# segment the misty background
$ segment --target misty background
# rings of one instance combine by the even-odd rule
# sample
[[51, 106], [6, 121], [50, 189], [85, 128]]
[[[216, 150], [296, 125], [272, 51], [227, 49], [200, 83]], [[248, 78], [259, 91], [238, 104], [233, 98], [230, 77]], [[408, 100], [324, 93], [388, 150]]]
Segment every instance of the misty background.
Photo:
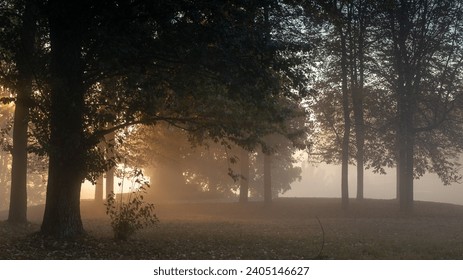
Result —
[[[291, 189], [284, 193], [279, 195], [281, 197], [314, 197], [341, 198], [341, 192], [340, 186], [341, 178], [341, 170], [340, 165], [315, 164], [304, 162], [299, 164], [302, 168], [301, 181], [296, 181], [291, 184]], [[439, 178], [434, 174], [425, 174], [423, 177], [415, 181], [415, 199], [419, 201], [426, 201], [447, 203], [463, 205], [463, 185], [455, 183], [447, 186], [443, 185]], [[396, 178], [395, 169], [386, 169], [387, 174], [376, 174], [367, 170], [365, 174], [365, 198], [378, 199], [396, 199]], [[349, 173], [349, 194], [352, 199], [355, 199], [356, 189], [355, 166], [350, 166]], [[82, 199], [94, 199], [95, 187], [88, 181], [83, 184], [82, 193]], [[117, 187], [119, 181], [116, 179], [116, 192], [120, 192], [120, 188]]]
[[[281, 196], [288, 197], [341, 197], [341, 192], [340, 187], [341, 177], [340, 166], [321, 164], [317, 167], [307, 165], [303, 166], [302, 180], [299, 182], [293, 182], [291, 190]], [[435, 174], [425, 174], [422, 178], [415, 180], [415, 200], [449, 203], [463, 205], [463, 185], [454, 183], [445, 187]], [[365, 173], [365, 198], [382, 199], [395, 199], [396, 195], [396, 178], [395, 169], [386, 169], [386, 175], [372, 173], [367, 170]], [[350, 166], [349, 173], [349, 193], [351, 198], [355, 197], [356, 191], [355, 166]]]

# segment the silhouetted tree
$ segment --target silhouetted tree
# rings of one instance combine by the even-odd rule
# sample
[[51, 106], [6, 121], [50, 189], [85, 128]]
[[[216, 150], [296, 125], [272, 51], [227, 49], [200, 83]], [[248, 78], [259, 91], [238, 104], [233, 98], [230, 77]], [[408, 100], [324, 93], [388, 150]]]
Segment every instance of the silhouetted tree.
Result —
[[[363, 164], [378, 172], [384, 172], [384, 167], [398, 166], [398, 185], [402, 210], [410, 210], [413, 200], [413, 178], [428, 172], [436, 172], [445, 183], [457, 180], [457, 157], [461, 147], [456, 140], [460, 130], [457, 118], [462, 95], [455, 85], [461, 82], [461, 47], [457, 42], [461, 40], [461, 7], [454, 1], [394, 1], [382, 2], [350, 1], [346, 2], [330, 1], [317, 1], [309, 8], [318, 7], [328, 21], [326, 34], [332, 34], [333, 26], [342, 26], [346, 32], [344, 40], [341, 36], [322, 36], [322, 42], [328, 43], [334, 52], [320, 54], [324, 61], [321, 72], [326, 78], [317, 82], [317, 88], [322, 94], [316, 97], [314, 107], [321, 130], [316, 142], [320, 148], [314, 152], [329, 162], [342, 161], [335, 154], [342, 145], [343, 121], [347, 119], [347, 114], [343, 118], [339, 112], [343, 110], [342, 96], [337, 96], [336, 91], [342, 92], [342, 75], [334, 73], [348, 73], [349, 89], [352, 95], [356, 143], [350, 148], [357, 153], [349, 156], [357, 159], [358, 183], [361, 176], [360, 166]], [[348, 67], [342, 71], [342, 56], [344, 43], [346, 47]], [[358, 197], [361, 197], [361, 185], [358, 185]], [[338, 52], [338, 59], [330, 56]], [[332, 87], [337, 81], [341, 86]]]
[[[240, 202], [249, 192], [252, 196], [263, 198], [263, 158], [260, 153], [250, 152], [236, 145], [231, 145], [224, 142], [215, 143], [209, 140], [202, 143], [202, 145], [194, 144], [188, 140], [188, 133], [173, 127], [158, 126], [154, 127], [141, 127], [134, 137], [127, 141], [127, 145], [134, 145], [129, 148], [134, 159], [132, 163], [147, 169], [148, 173], [152, 179], [152, 199], [175, 198], [179, 199], [216, 197], [235, 197], [238, 190]], [[300, 178], [301, 169], [294, 166], [295, 162], [293, 156], [296, 150], [288, 140], [281, 136], [278, 151], [275, 147], [274, 162], [272, 172], [276, 174], [271, 196], [287, 191], [294, 180]], [[244, 179], [248, 188], [246, 195], [242, 195]], [[244, 162], [248, 161], [243, 168], [243, 150], [245, 155]]]
[[[387, 58], [382, 65], [388, 69], [392, 75], [387, 76], [389, 84], [396, 97], [397, 110], [396, 117], [397, 124], [396, 133], [399, 201], [401, 209], [407, 212], [413, 208], [413, 179], [418, 174], [422, 174], [425, 169], [436, 172], [445, 181], [455, 179], [452, 173], [453, 168], [439, 153], [437, 147], [441, 147], [442, 151], [452, 149], [454, 159], [461, 147], [458, 142], [453, 142], [452, 131], [460, 130], [454, 118], [457, 106], [461, 101], [461, 92], [454, 86], [461, 81], [462, 48], [460, 43], [462, 39], [462, 7], [458, 1], [434, 1], [430, 0], [415, 2], [405, 1], [389, 2], [384, 7], [385, 33], [382, 34], [383, 57]], [[434, 147], [424, 144], [435, 138], [436, 134], [440, 135]], [[433, 162], [429, 165], [423, 164], [429, 160]], [[437, 162], [446, 168], [436, 166]], [[438, 172], [445, 168], [447, 172]]]
[[[9, 100], [5, 100], [6, 105], [2, 102], [0, 102], [0, 207], [1, 209], [5, 208], [8, 202], [7, 196], [8, 194], [11, 178], [11, 174], [9, 166], [11, 166], [11, 156], [9, 147], [11, 143], [8, 135], [10, 131], [11, 121], [13, 114], [12, 106]], [[10, 98], [10, 92], [4, 87], [0, 86], [0, 98]]]
[[17, 68], [16, 100], [14, 117], [13, 136], [11, 181], [10, 204], [8, 222], [13, 223], [27, 223], [27, 164], [28, 150], [27, 152], [28, 140], [29, 108], [31, 101], [34, 63], [35, 41], [36, 34], [37, 8], [35, 1], [20, 1], [18, 10], [22, 10], [22, 17], [19, 29], [19, 40], [15, 55], [15, 60]]
[[[263, 29], [262, 6], [256, 2], [242, 3], [238, 5], [228, 2], [202, 1], [192, 5], [187, 1], [178, 1], [168, 4], [141, 1], [135, 3], [110, 1], [104, 4], [75, 1], [47, 1], [44, 11], [49, 23], [51, 56], [50, 69], [50, 124], [48, 150], [50, 159], [46, 207], [41, 230], [44, 234], [64, 237], [80, 235], [83, 231], [79, 210], [80, 183], [89, 173], [90, 153], [104, 135], [124, 127], [141, 123], [150, 124], [164, 121], [196, 131], [196, 138], [205, 135], [212, 139], [229, 138], [252, 137], [257, 133], [249, 133], [250, 128], [235, 126], [238, 112], [224, 112], [216, 117], [228, 116], [233, 117], [219, 122], [209, 119], [209, 111], [199, 109], [218, 110], [216, 101], [234, 102], [265, 111], [277, 104], [272, 96], [276, 91], [278, 76], [271, 66], [272, 56], [268, 46], [262, 43]], [[115, 79], [116, 88], [111, 94], [117, 96], [117, 104], [111, 104], [105, 101], [105, 91], [100, 90], [98, 82], [106, 79]], [[111, 129], [91, 124], [104, 123], [102, 119], [112, 119]], [[277, 120], [282, 117], [277, 114], [267, 114]], [[92, 103], [99, 100], [103, 102], [98, 104]], [[191, 106], [194, 101], [199, 105]], [[234, 110], [240, 107], [230, 107]]]

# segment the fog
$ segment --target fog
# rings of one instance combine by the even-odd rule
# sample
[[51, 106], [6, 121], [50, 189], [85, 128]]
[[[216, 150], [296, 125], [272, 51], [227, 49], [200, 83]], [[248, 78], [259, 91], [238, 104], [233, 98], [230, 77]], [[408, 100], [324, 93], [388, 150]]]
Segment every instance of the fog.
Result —
[[[285, 197], [341, 197], [341, 190], [340, 186], [341, 178], [341, 166], [321, 164], [317, 167], [311, 166], [303, 166], [302, 181], [293, 183], [291, 190], [282, 195]], [[415, 200], [449, 203], [463, 205], [463, 185], [456, 183], [445, 187], [435, 174], [427, 174], [419, 179], [414, 181], [414, 196]], [[366, 171], [364, 181], [364, 194], [365, 198], [381, 199], [394, 199], [396, 196], [396, 175], [394, 169], [386, 169], [386, 175], [376, 174]], [[356, 185], [355, 166], [349, 166], [349, 196], [354, 199], [356, 195]]]
[[[341, 177], [341, 170], [340, 166], [334, 165], [321, 164], [317, 166], [307, 165], [303, 164], [302, 168], [301, 181], [297, 181], [290, 184], [292, 189], [279, 196], [284, 197], [317, 197], [336, 198], [341, 197], [341, 191], [340, 187]], [[435, 174], [427, 174], [420, 179], [414, 181], [414, 198], [418, 201], [426, 201], [447, 203], [463, 205], [463, 185], [455, 183], [446, 187]], [[366, 170], [364, 181], [364, 197], [374, 199], [394, 199], [396, 195], [395, 169], [386, 169], [386, 175], [372, 173]], [[355, 198], [356, 194], [356, 185], [355, 166], [350, 166], [349, 173], [349, 198]], [[85, 182], [82, 188], [82, 199], [93, 199], [95, 189], [90, 182]], [[115, 193], [122, 192], [118, 184], [119, 180], [116, 177], [115, 188]], [[129, 189], [126, 185], [125, 192]]]

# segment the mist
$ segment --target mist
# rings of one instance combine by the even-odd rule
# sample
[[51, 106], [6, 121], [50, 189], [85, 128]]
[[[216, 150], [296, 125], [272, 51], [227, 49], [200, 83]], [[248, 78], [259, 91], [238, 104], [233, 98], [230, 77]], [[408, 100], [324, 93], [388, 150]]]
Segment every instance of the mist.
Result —
[[[345, 259], [397, 259], [462, 258], [463, 186], [458, 182], [463, 149], [463, 5], [458, 1], [309, 1], [105, 1], [99, 4], [88, 1], [32, 1], [2, 0], [0, 9], [0, 86], [0, 220], [0, 258], [33, 259]], [[365, 168], [386, 171], [387, 175], [374, 174]]]
[[[302, 179], [292, 183], [290, 190], [280, 196], [284, 197], [332, 197], [337, 198], [341, 197], [341, 167], [338, 165], [321, 164], [317, 166], [303, 165]], [[425, 174], [423, 177], [414, 181], [414, 191], [415, 200], [447, 203], [463, 205], [463, 185], [458, 183], [448, 185], [444, 185], [440, 179], [434, 174]], [[365, 187], [364, 192], [365, 198], [378, 199], [396, 199], [396, 173], [395, 169], [386, 169], [386, 174], [376, 174], [366, 169], [364, 181]], [[349, 194], [350, 198], [355, 198], [356, 194], [356, 187], [355, 166], [350, 166], [349, 173]]]
[[[291, 197], [300, 198], [308, 197], [319, 198], [341, 198], [341, 192], [340, 184], [341, 180], [341, 169], [339, 165], [318, 164], [317, 166], [305, 163], [301, 164], [301, 181], [297, 180], [291, 183], [291, 188], [282, 194], [277, 195], [280, 197], [293, 198]], [[438, 202], [463, 205], [463, 185], [459, 183], [455, 183], [450, 185], [444, 185], [437, 175], [433, 174], [425, 174], [424, 176], [414, 181], [415, 194], [415, 200], [420, 201]], [[386, 174], [379, 174], [366, 170], [364, 180], [365, 187], [364, 192], [365, 199], [383, 199], [388, 200], [396, 198], [396, 178], [395, 169], [386, 169]], [[349, 197], [355, 200], [356, 192], [356, 187], [355, 166], [350, 166], [349, 175]], [[81, 199], [94, 199], [95, 188], [90, 182], [86, 181], [82, 187]], [[168, 196], [166, 193], [178, 191], [170, 185], [164, 187], [162, 198]], [[121, 180], [115, 177], [115, 194], [124, 191], [120, 186]], [[227, 178], [226, 170], [217, 169], [216, 172], [224, 174], [223, 178], [231, 180], [233, 178]], [[184, 199], [184, 201], [188, 201], [188, 191], [183, 194], [176, 194]], [[177, 177], [177, 180], [170, 180], [171, 182], [175, 181], [178, 185], [181, 179]], [[125, 192], [130, 191], [126, 181], [125, 187]], [[155, 199], [155, 202], [162, 202], [164, 199]], [[177, 176], [175, 174], [171, 173], [170, 176]], [[235, 197], [233, 200], [237, 201], [238, 197]], [[161, 186], [164, 182], [158, 182]], [[202, 163], [198, 162], [195, 164], [199, 165]], [[198, 200], [193, 197], [192, 200]]]

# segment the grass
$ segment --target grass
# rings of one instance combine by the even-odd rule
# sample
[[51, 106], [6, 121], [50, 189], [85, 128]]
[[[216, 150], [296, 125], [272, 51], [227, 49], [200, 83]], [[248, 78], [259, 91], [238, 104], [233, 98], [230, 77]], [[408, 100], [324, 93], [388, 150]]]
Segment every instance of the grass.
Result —
[[339, 199], [307, 198], [289, 198], [275, 200], [269, 208], [258, 202], [253, 202], [243, 205], [236, 203], [181, 203], [161, 204], [157, 206], [157, 214], [161, 222], [158, 226], [141, 231], [129, 242], [114, 242], [108, 220], [104, 214], [104, 207], [90, 202], [82, 202], [82, 217], [89, 236], [76, 240], [69, 241], [45, 240], [31, 233], [37, 230], [41, 214], [31, 211], [30, 218], [33, 223], [27, 227], [15, 228], [4, 223], [0, 223], [0, 259], [317, 259], [463, 259], [463, 206], [426, 202], [416, 202], [414, 212], [406, 215], [399, 212], [397, 202], [392, 200], [365, 200], [361, 202], [352, 201], [348, 211], [341, 211]]

